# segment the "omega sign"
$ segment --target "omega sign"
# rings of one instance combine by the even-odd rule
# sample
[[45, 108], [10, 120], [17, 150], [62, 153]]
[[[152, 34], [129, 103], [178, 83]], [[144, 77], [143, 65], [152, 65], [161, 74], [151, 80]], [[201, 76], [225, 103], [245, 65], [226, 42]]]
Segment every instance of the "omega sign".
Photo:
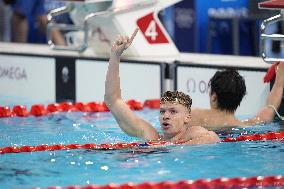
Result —
[[0, 66], [0, 79], [4, 79], [7, 78], [5, 79], [16, 80], [27, 80], [27, 77], [26, 70], [23, 68], [15, 66], [5, 67]]
[[188, 92], [191, 93], [202, 93], [200, 94], [208, 93], [209, 89], [208, 84], [209, 83], [203, 80], [196, 80], [193, 78], [189, 78], [187, 81], [186, 85], [187, 89]]

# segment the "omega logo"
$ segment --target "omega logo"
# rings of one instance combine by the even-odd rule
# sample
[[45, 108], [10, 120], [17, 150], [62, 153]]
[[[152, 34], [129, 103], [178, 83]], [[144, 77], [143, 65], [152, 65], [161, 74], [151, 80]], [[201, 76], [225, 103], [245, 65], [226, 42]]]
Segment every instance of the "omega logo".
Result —
[[193, 78], [189, 78], [186, 83], [186, 87], [188, 92], [191, 93], [200, 93], [205, 94], [203, 93], [208, 93], [209, 89], [208, 84], [209, 83], [203, 80], [197, 81]]
[[0, 66], [0, 79], [2, 79], [6, 78], [12, 80], [23, 80], [23, 79], [27, 80], [27, 76], [26, 72], [24, 68], [16, 67], [12, 66], [8, 67], [4, 67]]

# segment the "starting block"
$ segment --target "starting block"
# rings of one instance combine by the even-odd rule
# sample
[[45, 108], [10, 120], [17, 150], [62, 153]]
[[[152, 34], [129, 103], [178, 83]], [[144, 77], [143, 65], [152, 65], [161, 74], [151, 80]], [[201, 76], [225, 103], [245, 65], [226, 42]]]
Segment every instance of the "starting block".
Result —
[[[65, 6], [51, 11], [48, 15], [49, 23], [47, 29], [48, 42], [51, 48], [76, 51], [82, 52], [88, 48], [92, 48], [95, 55], [102, 56], [108, 56], [110, 51], [111, 43], [115, 40], [118, 35], [125, 35], [130, 36], [137, 27], [140, 29], [136, 36], [134, 41], [127, 51], [125, 52], [124, 56], [175, 56], [179, 54], [179, 52], [174, 43], [158, 18], [158, 13], [163, 9], [182, 0], [178, 0], [104, 0], [81, 0], [71, 1], [67, 1]], [[67, 44], [70, 40], [73, 44], [72, 48], [70, 45], [64, 46], [56, 46], [52, 40], [51, 33], [51, 29], [65, 30], [65, 37], [67, 40]], [[55, 16], [68, 12], [74, 24], [75, 25], [57, 24], [53, 21]]]
[[280, 10], [280, 14], [274, 16], [263, 21], [261, 25], [261, 42], [260, 40], [261, 55], [264, 61], [269, 63], [273, 63], [277, 61], [284, 61], [284, 58], [278, 58], [268, 57], [266, 52], [265, 47], [266, 40], [284, 41], [284, 35], [280, 34], [266, 34], [266, 32], [267, 26], [284, 20], [284, 0], [272, 0], [268, 1], [259, 3], [259, 8], [261, 9]]

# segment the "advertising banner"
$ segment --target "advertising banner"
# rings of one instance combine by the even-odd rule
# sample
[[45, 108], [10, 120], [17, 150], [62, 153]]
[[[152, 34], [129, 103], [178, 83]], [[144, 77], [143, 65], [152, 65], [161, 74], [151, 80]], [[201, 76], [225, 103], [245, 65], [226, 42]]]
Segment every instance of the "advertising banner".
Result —
[[27, 98], [37, 102], [55, 102], [55, 59], [53, 58], [30, 56], [6, 55], [0, 54], [0, 86], [1, 90], [0, 95], [5, 96]]
[[[161, 89], [161, 68], [160, 64], [146, 63], [141, 62], [137, 63], [131, 62], [120, 62], [120, 79], [122, 96], [124, 100], [133, 99], [143, 101], [147, 99], [158, 98], [160, 97]], [[81, 60], [76, 60], [76, 101], [81, 101], [85, 102], [94, 101], [104, 101], [105, 83], [106, 74], [108, 63], [108, 61], [90, 60]]]

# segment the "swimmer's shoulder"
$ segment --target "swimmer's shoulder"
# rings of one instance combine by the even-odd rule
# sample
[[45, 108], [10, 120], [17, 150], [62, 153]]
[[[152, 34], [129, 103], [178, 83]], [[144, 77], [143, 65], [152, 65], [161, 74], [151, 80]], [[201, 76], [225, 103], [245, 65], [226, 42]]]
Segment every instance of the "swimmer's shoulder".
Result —
[[211, 135], [215, 137], [215, 136], [219, 136], [213, 131], [211, 131], [201, 126], [193, 126], [189, 128], [189, 131], [196, 135], [198, 137], [205, 135]]
[[189, 132], [193, 134], [194, 135], [198, 136], [202, 135], [206, 133], [207, 134], [213, 132], [211, 131], [210, 131], [207, 129], [201, 126], [192, 126], [188, 128]]
[[219, 137], [214, 131], [210, 131], [205, 128], [201, 126], [193, 126], [189, 128], [189, 132], [191, 136], [192, 140], [193, 143], [200, 144], [209, 144], [213, 143], [220, 142], [220, 138]]
[[207, 116], [211, 114], [209, 109], [196, 108], [192, 108], [191, 113], [191, 125], [203, 125], [204, 123], [204, 119], [208, 118], [209, 117]]
[[195, 114], [193, 115], [198, 116], [203, 116], [203, 114], [208, 113], [212, 112], [211, 111], [210, 109], [196, 108], [195, 107], [191, 109], [191, 115]]

